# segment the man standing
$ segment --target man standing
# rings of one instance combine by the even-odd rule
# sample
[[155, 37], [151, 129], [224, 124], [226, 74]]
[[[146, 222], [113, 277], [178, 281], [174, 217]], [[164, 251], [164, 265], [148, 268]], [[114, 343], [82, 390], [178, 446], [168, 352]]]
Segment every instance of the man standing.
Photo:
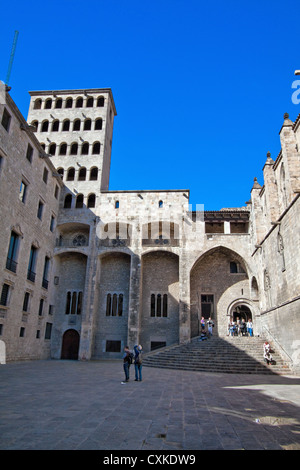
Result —
[[135, 345], [134, 347], [134, 351], [135, 369], [135, 381], [142, 381], [142, 346], [140, 345]]
[[[129, 370], [131, 362], [131, 353], [127, 345], [124, 349], [123, 360], [123, 366], [125, 374], [125, 382], [128, 382], [129, 380]], [[122, 383], [124, 383], [123, 381]]]

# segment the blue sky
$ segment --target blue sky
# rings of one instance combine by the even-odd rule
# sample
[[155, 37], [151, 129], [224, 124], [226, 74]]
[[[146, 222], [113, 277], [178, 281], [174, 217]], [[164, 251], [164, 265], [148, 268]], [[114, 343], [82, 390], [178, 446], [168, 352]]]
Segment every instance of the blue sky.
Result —
[[300, 112], [300, 104], [294, 104], [291, 100], [295, 69], [300, 69], [299, 38], [300, 1], [256, 0], [249, 1], [233, 0], [208, 2], [200, 0], [96, 0], [81, 2], [74, 0], [22, 2], [13, 0], [3, 6], [0, 36], [0, 79], [5, 81], [14, 34], [18, 30], [19, 36], [9, 84], [12, 88], [11, 95], [26, 119], [29, 105], [28, 91], [82, 88], [111, 87], [117, 110], [113, 137], [110, 190], [167, 189], [190, 189], [190, 202], [195, 209], [196, 204], [204, 204], [205, 210], [218, 210], [224, 207], [241, 207], [249, 199], [254, 177], [263, 185], [262, 169], [269, 150], [275, 161], [280, 149], [279, 133], [286, 111], [294, 121]]

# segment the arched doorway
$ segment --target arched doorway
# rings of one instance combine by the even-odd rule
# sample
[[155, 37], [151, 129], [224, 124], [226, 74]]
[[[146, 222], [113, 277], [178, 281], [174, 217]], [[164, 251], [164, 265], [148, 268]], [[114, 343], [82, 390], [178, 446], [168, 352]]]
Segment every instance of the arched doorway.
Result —
[[232, 321], [236, 322], [239, 318], [239, 320], [244, 320], [246, 323], [248, 320], [252, 320], [252, 313], [249, 307], [245, 305], [239, 305], [235, 307], [232, 312]]
[[77, 360], [78, 358], [79, 344], [80, 338], [79, 334], [76, 330], [72, 329], [69, 329], [64, 333], [63, 338], [62, 346], [61, 359]]

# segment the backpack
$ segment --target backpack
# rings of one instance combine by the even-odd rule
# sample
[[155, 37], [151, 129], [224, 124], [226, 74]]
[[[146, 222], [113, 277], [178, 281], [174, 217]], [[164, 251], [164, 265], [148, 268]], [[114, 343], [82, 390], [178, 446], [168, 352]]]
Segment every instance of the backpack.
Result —
[[133, 354], [132, 352], [129, 352], [127, 358], [128, 363], [131, 364], [132, 364], [134, 355]]
[[142, 364], [142, 358], [141, 353], [139, 353], [135, 360], [135, 364]]

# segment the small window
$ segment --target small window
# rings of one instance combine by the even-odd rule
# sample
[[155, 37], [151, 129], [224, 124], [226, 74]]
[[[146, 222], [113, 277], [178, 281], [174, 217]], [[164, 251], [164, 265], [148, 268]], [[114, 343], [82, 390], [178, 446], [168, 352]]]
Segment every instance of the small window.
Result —
[[168, 295], [166, 294], [162, 294], [158, 293], [160, 294], [151, 294], [150, 301], [150, 316], [153, 317], [167, 317], [168, 315]]
[[48, 289], [49, 280], [48, 279], [50, 264], [50, 258], [46, 256], [45, 259], [44, 263], [44, 267], [42, 283], [42, 287], [46, 289]]
[[75, 175], [75, 170], [72, 166], [71, 168], [69, 168], [67, 175], [67, 181], [74, 181]]
[[119, 207], [119, 201], [116, 201], [115, 204], [115, 208], [118, 209]]
[[2, 115], [2, 119], [1, 123], [5, 130], [8, 132], [9, 130], [11, 120], [11, 116], [10, 115], [6, 109], [5, 107]]
[[48, 130], [49, 124], [49, 120], [48, 122], [47, 120], [43, 122], [42, 125], [41, 132], [47, 132]]
[[97, 100], [97, 107], [104, 107], [104, 97], [99, 97]]
[[0, 305], [3, 306], [8, 306], [9, 297], [10, 291], [10, 285], [5, 283], [4, 283], [2, 287], [1, 295], [0, 300]]
[[94, 208], [95, 206], [95, 194], [91, 194], [88, 196], [88, 200], [87, 207], [90, 208]]
[[72, 204], [72, 196], [71, 194], [67, 194], [65, 197], [64, 204], [64, 208], [71, 208]]
[[91, 119], [86, 119], [84, 123], [84, 130], [91, 130]]
[[34, 103], [34, 109], [39, 110], [37, 109], [41, 109], [42, 104], [42, 100], [40, 99], [36, 99]]
[[26, 198], [27, 188], [27, 184], [22, 181], [20, 187], [19, 197], [20, 201], [24, 203], [25, 205]]
[[163, 206], [163, 202], [161, 199], [159, 202], [159, 208], [162, 208]]
[[83, 107], [83, 99], [84, 98], [81, 97], [77, 98], [76, 103], [76, 108], [80, 108]]
[[31, 122], [31, 126], [34, 126], [35, 130], [34, 128], [33, 132], [37, 132], [38, 128], [38, 121], [36, 120]]
[[42, 201], [39, 201], [38, 205], [38, 209], [37, 216], [41, 221], [42, 219], [43, 212], [44, 206], [44, 205]]
[[93, 152], [92, 150], [93, 155], [98, 154], [100, 154], [100, 142], [95, 142], [93, 145]]
[[78, 151], [78, 145], [77, 143], [73, 143], [71, 146], [70, 155], [77, 155]]
[[117, 352], [117, 353], [121, 352], [121, 341], [107, 340], [106, 343], [106, 352]]
[[70, 125], [70, 119], [69, 121], [68, 119], [64, 121], [63, 124], [62, 131], [69, 131]]
[[55, 120], [54, 122], [53, 120], [52, 127], [52, 132], [57, 132], [59, 129], [59, 120]]
[[44, 304], [44, 300], [42, 297], [40, 300], [39, 306], [39, 310], [38, 315], [41, 316], [43, 315]]
[[72, 98], [68, 98], [66, 101], [66, 106], [64, 107], [68, 108], [72, 108], [73, 104], [73, 100]]
[[48, 99], [45, 101], [45, 105], [44, 108], [47, 109], [51, 109], [52, 105], [52, 99]]
[[93, 103], [94, 101], [93, 97], [89, 97], [87, 100], [86, 107], [93, 107]]
[[89, 144], [90, 143], [87, 142], [83, 143], [81, 151], [81, 155], [88, 155], [89, 151]]
[[46, 324], [45, 335], [45, 339], [51, 339], [52, 327], [52, 323], [47, 322]]
[[49, 146], [49, 154], [53, 156], [55, 155], [56, 151], [56, 145], [57, 144], [53, 143]]
[[29, 310], [29, 306], [30, 294], [29, 292], [25, 292], [23, 303], [23, 310], [24, 312], [28, 312]]
[[59, 155], [66, 155], [67, 153], [67, 145], [66, 143], [62, 143], [60, 146], [59, 151]]
[[84, 197], [83, 199], [83, 194], [78, 194], [76, 198], [76, 203], [75, 207], [78, 208], [83, 208], [83, 203]]
[[25, 335], [25, 327], [20, 327], [20, 332], [19, 336], [22, 337], [26, 336]]
[[29, 144], [28, 143], [26, 155], [27, 160], [31, 163], [32, 161], [33, 151], [33, 147]]
[[59, 192], [59, 188], [57, 184], [55, 187], [54, 194], [54, 196], [57, 200], [58, 198]]
[[118, 294], [114, 293], [114, 294], [109, 293], [108, 295], [107, 293], [106, 308], [106, 316], [122, 316], [123, 314], [123, 294]]
[[77, 291], [70, 292], [72, 291], [68, 291], [67, 293], [66, 302], [65, 314], [67, 315], [71, 314], [72, 315], [76, 315], [74, 314], [80, 315], [82, 310], [82, 306], [83, 292], [81, 291], [77, 292]]
[[90, 180], [92, 181], [96, 181], [98, 178], [98, 168], [94, 167], [92, 169], [91, 167], [90, 174]]
[[58, 98], [55, 103], [55, 108], [57, 109], [61, 109], [62, 107], [62, 99], [60, 98]]
[[86, 179], [86, 169], [87, 168], [84, 167], [80, 168], [78, 176], [78, 181], [85, 181]]
[[54, 232], [55, 224], [55, 218], [52, 214], [50, 221], [50, 231], [53, 232]]
[[98, 119], [96, 119], [95, 124], [95, 130], [102, 130], [102, 119], [100, 118]]
[[80, 129], [81, 122], [80, 119], [76, 119], [73, 124], [73, 131], [79, 131]]
[[6, 264], [6, 269], [7, 269], [15, 273], [16, 273], [17, 265], [17, 260], [19, 248], [19, 235], [13, 231], [12, 230], [11, 234], [8, 252]]
[[61, 179], [63, 179], [64, 173], [64, 169], [63, 168], [59, 168], [58, 167], [57, 172], [61, 177]]
[[43, 177], [43, 181], [47, 184], [48, 179], [48, 175], [49, 173], [47, 169], [45, 168], [44, 167]]

